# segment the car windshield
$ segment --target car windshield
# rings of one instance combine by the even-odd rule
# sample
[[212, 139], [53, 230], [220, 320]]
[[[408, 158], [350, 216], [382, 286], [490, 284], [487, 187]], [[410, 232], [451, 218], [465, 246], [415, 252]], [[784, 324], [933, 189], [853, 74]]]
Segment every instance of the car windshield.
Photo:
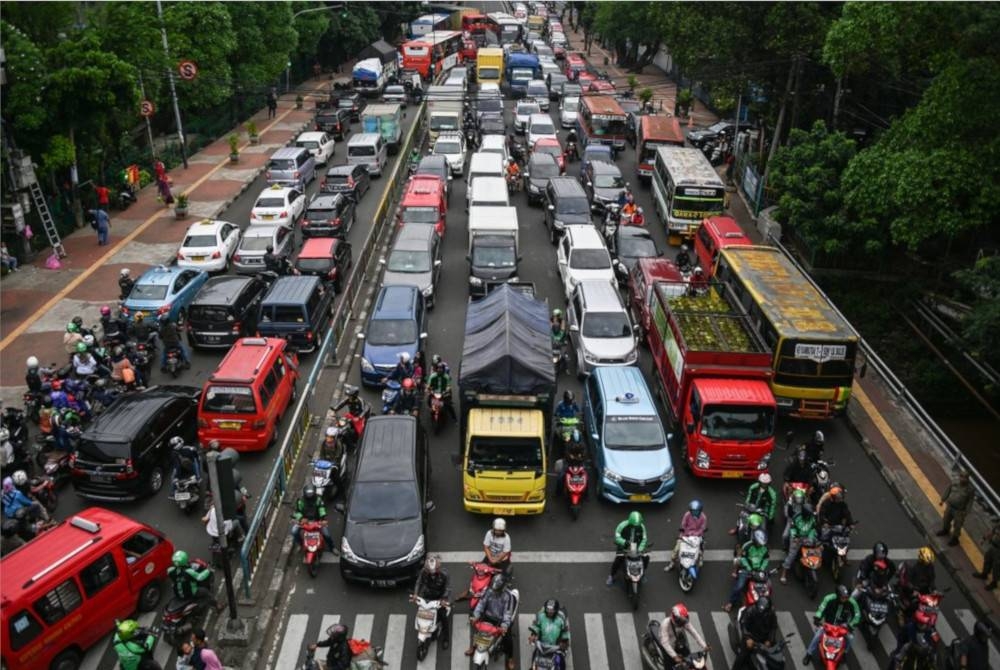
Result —
[[207, 305], [192, 305], [189, 310], [189, 318], [191, 322], [197, 322], [220, 323], [234, 320], [226, 307]]
[[543, 83], [539, 84], [529, 84], [527, 88], [527, 95], [531, 96], [540, 97], [548, 95], [548, 91], [547, 86]]
[[429, 123], [431, 129], [437, 131], [452, 131], [458, 129], [457, 121], [454, 116], [432, 116]]
[[552, 144], [544, 144], [536, 146], [535, 151], [551, 155], [555, 157], [558, 157], [562, 155], [562, 150], [560, 146]]
[[297, 146], [308, 149], [318, 149], [320, 146], [319, 142], [314, 140], [301, 140], [297, 142]]
[[581, 332], [584, 337], [591, 338], [617, 338], [628, 337], [633, 333], [626, 315], [623, 310], [615, 312], [588, 312], [584, 314]]
[[568, 198], [563, 198], [559, 200], [557, 211], [561, 214], [572, 214], [576, 215], [589, 214], [590, 210], [590, 206], [588, 200], [584, 197], [572, 197]]
[[623, 188], [625, 185], [624, 180], [620, 174], [597, 174], [594, 179], [594, 186], [597, 188]]
[[513, 242], [508, 246], [489, 246], [475, 245], [473, 249], [472, 259], [472, 263], [475, 267], [484, 268], [512, 268], [516, 266], [517, 259]]
[[374, 144], [356, 144], [348, 147], [348, 156], [353, 157], [361, 156], [362, 157], [375, 156], [376, 150]]
[[213, 247], [217, 246], [217, 239], [215, 235], [190, 235], [185, 238], [182, 246], [186, 248], [205, 247]]
[[523, 81], [532, 79], [535, 75], [534, 70], [525, 68], [513, 68], [509, 78], [512, 81]]
[[337, 218], [337, 214], [336, 210], [330, 209], [308, 209], [305, 214], [307, 220], [314, 222], [325, 222]]
[[656, 417], [634, 416], [616, 416], [607, 418], [604, 433], [604, 446], [609, 449], [634, 451], [653, 450], [664, 448], [666, 443], [661, 426]]
[[265, 198], [259, 198], [255, 206], [257, 208], [282, 208], [285, 204], [285, 200], [281, 197], [269, 197]]
[[434, 224], [438, 222], [438, 209], [434, 207], [404, 207], [401, 212], [401, 218], [404, 223], [413, 223]]
[[763, 440], [772, 436], [774, 429], [774, 411], [769, 408], [733, 406], [707, 406], [701, 421], [701, 434], [709, 438], [731, 440]]
[[219, 413], [254, 414], [256, 410], [255, 400], [251, 389], [246, 386], [213, 386], [209, 387], [205, 393], [202, 408], [203, 412]]
[[385, 345], [394, 345], [411, 344], [417, 341], [417, 330], [415, 321], [411, 319], [372, 319], [369, 324], [366, 341], [371, 344], [380, 346]]
[[388, 86], [385, 90], [385, 95], [405, 95], [405, 89], [401, 86]]
[[541, 112], [540, 108], [537, 103], [520, 103], [517, 107], [516, 114], [519, 116], [527, 116]]
[[618, 251], [619, 255], [633, 258], [652, 257], [657, 256], [658, 252], [654, 241], [650, 237], [630, 236], [620, 238], [618, 245]]
[[609, 255], [605, 249], [576, 249], [571, 253], [570, 267], [575, 269], [586, 270], [591, 270], [606, 269], [611, 267]]
[[136, 284], [133, 288], [129, 295], [129, 300], [161, 300], [165, 298], [167, 294], [167, 285], [140, 284]]
[[[493, 97], [481, 98], [477, 100], [477, 110], [479, 113], [494, 112], [502, 112], [503, 108], [503, 103], [502, 99]], [[485, 77], [486, 75], [481, 74], [480, 77]]]
[[485, 134], [504, 134], [505, 128], [503, 121], [499, 119], [484, 119], [481, 123], [481, 131]]
[[296, 267], [301, 271], [309, 272], [326, 273], [332, 268], [333, 262], [333, 258], [300, 258], [296, 261]]
[[563, 111], [570, 113], [576, 113], [579, 108], [579, 99], [566, 99], [563, 104]]
[[243, 238], [240, 245], [240, 251], [266, 251], [266, 246], [273, 244], [273, 236], [249, 236]]
[[371, 523], [399, 521], [420, 518], [420, 506], [416, 486], [411, 482], [356, 482], [351, 496], [349, 520], [356, 523]]
[[542, 448], [541, 441], [537, 438], [497, 438], [473, 436], [470, 444], [468, 458], [469, 468], [510, 470], [515, 469], [537, 469], [542, 467]]
[[560, 173], [558, 165], [553, 161], [538, 161], [533, 163], [529, 166], [531, 178], [536, 179], [545, 179], [558, 176]]
[[461, 147], [459, 143], [455, 141], [450, 141], [444, 142], [440, 141], [435, 144], [434, 149], [434, 154], [459, 154], [461, 151]]
[[551, 122], [545, 121], [547, 122], [535, 122], [531, 124], [530, 133], [533, 135], [555, 135], [555, 129]]
[[407, 273], [425, 273], [431, 271], [431, 255], [428, 251], [406, 250], [395, 250], [390, 255], [387, 262], [387, 267], [389, 271]]
[[294, 160], [288, 159], [271, 159], [268, 164], [268, 169], [279, 171], [287, 171], [295, 169], [295, 165]]

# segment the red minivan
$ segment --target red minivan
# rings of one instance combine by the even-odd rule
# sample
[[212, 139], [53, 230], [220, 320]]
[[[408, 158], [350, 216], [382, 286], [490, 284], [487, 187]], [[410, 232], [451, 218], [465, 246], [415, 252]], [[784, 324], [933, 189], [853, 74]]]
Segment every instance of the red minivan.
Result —
[[752, 241], [733, 218], [726, 216], [712, 216], [703, 220], [694, 237], [694, 250], [697, 257], [697, 263], [702, 267], [707, 279], [714, 275], [716, 263], [720, 250], [730, 246], [751, 245]]
[[238, 339], [204, 386], [198, 410], [198, 440], [204, 446], [214, 439], [219, 441], [221, 448], [231, 447], [237, 451], [262, 451], [277, 441], [278, 424], [296, 394], [296, 384], [298, 376], [298, 360], [294, 353], [289, 352], [285, 339], [254, 337]]
[[399, 223], [401, 226], [408, 223], [434, 225], [439, 236], [443, 237], [445, 232], [447, 208], [445, 185], [441, 178], [433, 175], [422, 174], [411, 177], [402, 196], [398, 214]]

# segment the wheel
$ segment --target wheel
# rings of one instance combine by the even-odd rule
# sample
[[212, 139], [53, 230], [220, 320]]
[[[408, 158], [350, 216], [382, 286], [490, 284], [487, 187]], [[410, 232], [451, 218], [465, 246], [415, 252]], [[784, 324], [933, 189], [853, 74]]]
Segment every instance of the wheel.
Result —
[[82, 657], [80, 651], [73, 649], [67, 649], [59, 654], [50, 664], [50, 670], [77, 670], [82, 662]]
[[579, 518], [580, 510], [580, 505], [570, 505], [570, 512], [573, 520], [575, 521]]
[[678, 582], [681, 589], [684, 593], [690, 592], [694, 585], [694, 581], [687, 572], [679, 568], [679, 573]]
[[428, 650], [428, 640], [423, 642], [418, 642], [416, 649], [416, 657], [418, 662], [422, 662], [426, 657]]
[[629, 585], [629, 598], [632, 609], [635, 611], [638, 609], [639, 603], [639, 593], [638, 586], [634, 582]]
[[161, 598], [162, 592], [162, 584], [158, 581], [152, 581], [143, 588], [139, 597], [137, 607], [139, 611], [144, 612], [152, 611], [156, 609]]
[[316, 556], [312, 561], [308, 563], [308, 570], [310, 577], [314, 578], [318, 575], [319, 561], [320, 563], [319, 556]]
[[160, 465], [154, 466], [148, 477], [148, 485], [150, 493], [155, 494], [160, 491], [164, 483], [164, 469]]

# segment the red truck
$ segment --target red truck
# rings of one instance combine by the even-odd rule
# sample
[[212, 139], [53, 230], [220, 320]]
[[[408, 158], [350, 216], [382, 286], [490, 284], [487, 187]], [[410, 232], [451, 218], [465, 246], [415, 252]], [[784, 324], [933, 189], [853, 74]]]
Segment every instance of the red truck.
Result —
[[768, 384], [772, 374], [772, 353], [752, 327], [747, 316], [727, 287], [712, 283], [705, 292], [693, 293], [687, 283], [659, 281], [650, 286], [651, 294], [643, 304], [650, 314], [637, 322], [649, 325], [645, 338], [653, 356], [659, 395], [667, 411], [672, 431], [680, 441], [687, 467], [694, 474], [701, 477], [753, 479], [768, 468], [774, 442], [776, 402]]

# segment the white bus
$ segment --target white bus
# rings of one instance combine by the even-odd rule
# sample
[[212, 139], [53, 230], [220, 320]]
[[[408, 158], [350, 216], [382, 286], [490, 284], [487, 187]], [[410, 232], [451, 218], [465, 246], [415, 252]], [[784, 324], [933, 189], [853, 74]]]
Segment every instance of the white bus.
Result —
[[725, 189], [723, 181], [700, 150], [694, 148], [675, 146], [664, 146], [657, 148], [652, 179], [652, 189], [655, 209], [660, 219], [664, 224], [671, 244], [680, 244], [681, 240], [692, 238], [698, 225], [705, 217], [724, 213]]

